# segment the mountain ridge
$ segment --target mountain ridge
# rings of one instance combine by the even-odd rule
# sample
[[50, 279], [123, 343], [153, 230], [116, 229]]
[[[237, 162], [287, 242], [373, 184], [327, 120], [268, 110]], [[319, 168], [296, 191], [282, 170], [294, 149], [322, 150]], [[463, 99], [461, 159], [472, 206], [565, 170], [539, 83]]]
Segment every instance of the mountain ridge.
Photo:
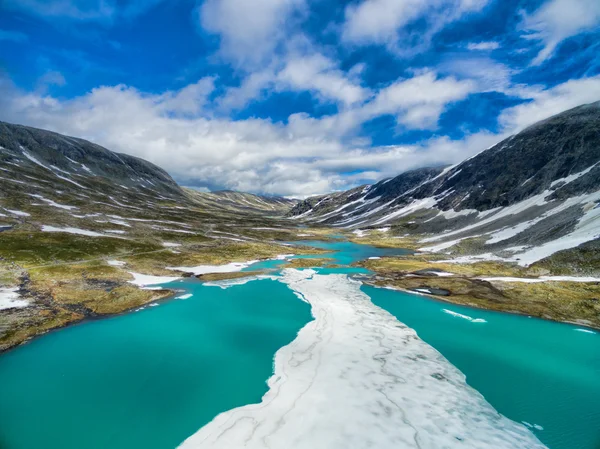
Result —
[[[481, 239], [470, 248], [474, 254], [497, 253], [512, 247], [526, 246], [533, 248], [570, 236], [574, 238], [570, 244], [564, 241], [552, 251], [548, 248], [538, 255], [546, 257], [562, 249], [571, 248], [600, 237], [600, 222], [596, 218], [600, 196], [600, 101], [568, 110], [535, 124], [487, 149], [457, 164], [444, 168], [423, 168], [410, 171], [372, 185], [307, 200], [296, 205], [289, 213], [290, 219], [349, 229], [389, 227], [397, 234], [404, 233], [421, 237], [422, 243], [441, 242], [436, 245], [423, 245], [424, 249], [452, 254], [451, 248], [468, 239]], [[520, 251], [514, 251], [513, 255], [504, 257], [508, 260], [521, 260]], [[530, 253], [525, 259], [531, 263], [537, 259]]]

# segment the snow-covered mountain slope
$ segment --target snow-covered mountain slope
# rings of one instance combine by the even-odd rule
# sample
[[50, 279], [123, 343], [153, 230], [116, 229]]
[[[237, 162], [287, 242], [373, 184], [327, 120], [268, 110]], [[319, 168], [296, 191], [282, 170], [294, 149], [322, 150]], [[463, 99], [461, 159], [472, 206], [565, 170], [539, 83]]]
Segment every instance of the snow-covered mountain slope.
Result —
[[65, 197], [73, 196], [70, 201], [100, 203], [117, 208], [154, 207], [160, 202], [173, 201], [184, 206], [198, 206], [213, 211], [278, 215], [285, 214], [296, 202], [291, 200], [266, 197], [245, 193], [227, 191], [207, 193], [181, 188], [166, 171], [145, 160], [124, 154], [117, 153], [82, 139], [65, 136], [44, 130], [0, 122], [0, 193], [13, 192], [12, 196], [27, 195], [31, 202], [36, 202], [60, 204], [61, 200], [56, 197], [58, 192], [65, 192], [58, 195], [64, 202]]
[[67, 183], [78, 187], [82, 190], [93, 188], [112, 187], [127, 191], [132, 189], [141, 193], [154, 194], [158, 193], [171, 197], [183, 197], [183, 192], [174, 180], [162, 169], [142, 159], [127, 155], [113, 152], [100, 146], [81, 139], [65, 136], [44, 130], [0, 122], [0, 161], [30, 171], [39, 171], [46, 181], [60, 185]]
[[425, 251], [482, 254], [486, 259], [494, 255], [526, 265], [564, 249], [572, 248], [600, 238], [600, 101], [572, 109], [538, 123], [457, 165], [444, 168], [426, 168], [404, 173], [395, 178], [348, 191], [306, 200], [293, 208], [289, 215], [291, 219], [353, 229], [390, 228], [394, 235], [410, 234], [420, 236]]

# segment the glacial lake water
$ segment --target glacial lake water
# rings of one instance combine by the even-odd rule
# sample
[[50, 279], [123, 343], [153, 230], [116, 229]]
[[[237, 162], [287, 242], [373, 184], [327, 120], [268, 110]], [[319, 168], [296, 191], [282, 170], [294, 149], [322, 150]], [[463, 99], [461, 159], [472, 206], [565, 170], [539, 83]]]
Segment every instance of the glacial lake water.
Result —
[[[87, 322], [48, 334], [0, 356], [0, 449], [172, 449], [222, 411], [258, 401], [266, 391], [275, 352], [293, 340], [299, 329], [311, 320], [309, 305], [301, 301], [283, 284], [267, 278], [228, 288], [210, 287], [189, 279], [165, 285], [188, 291], [193, 297], [162, 302], [159, 306], [111, 318]], [[468, 383], [479, 391], [499, 411], [513, 420], [528, 423], [538, 438], [552, 449], [600, 449], [600, 334], [585, 332], [575, 326], [457, 306], [402, 292], [362, 286], [373, 302], [416, 330], [420, 337], [438, 350], [466, 375]], [[341, 266], [369, 257], [395, 254], [399, 250], [386, 250], [340, 241], [315, 243], [322, 247], [339, 251], [332, 255]], [[323, 272], [361, 273], [363, 269], [343, 267], [319, 270]], [[276, 268], [281, 262], [265, 261], [248, 268]]]

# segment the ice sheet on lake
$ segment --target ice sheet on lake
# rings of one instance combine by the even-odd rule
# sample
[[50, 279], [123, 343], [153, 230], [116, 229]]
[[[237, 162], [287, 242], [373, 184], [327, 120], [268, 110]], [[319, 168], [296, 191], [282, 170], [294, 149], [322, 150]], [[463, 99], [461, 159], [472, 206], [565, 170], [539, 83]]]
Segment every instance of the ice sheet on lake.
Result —
[[217, 281], [204, 282], [206, 283], [202, 284], [207, 287], [217, 287], [225, 289], [235, 286], [243, 285], [247, 283], [252, 281], [269, 279], [272, 280], [277, 280], [279, 277], [272, 275], [254, 275], [256, 276], [251, 276], [240, 278]]
[[281, 280], [311, 304], [314, 320], [304, 327], [293, 342], [278, 351], [275, 358], [275, 374], [267, 381], [270, 388], [259, 404], [248, 405], [222, 413], [179, 446], [184, 449], [283, 448], [293, 449], [414, 448], [427, 449], [450, 448], [538, 449], [545, 447], [526, 427], [501, 415], [489, 405], [479, 393], [467, 385], [463, 374], [434, 349], [418, 338], [415, 332], [372, 303], [367, 295], [360, 290], [360, 284], [342, 275], [316, 275], [314, 271], [285, 269]]

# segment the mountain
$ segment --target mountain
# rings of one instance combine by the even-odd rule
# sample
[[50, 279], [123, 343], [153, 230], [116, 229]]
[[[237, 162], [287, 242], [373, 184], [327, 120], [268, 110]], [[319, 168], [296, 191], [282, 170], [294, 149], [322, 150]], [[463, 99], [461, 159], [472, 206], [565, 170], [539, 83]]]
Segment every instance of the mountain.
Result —
[[[171, 279], [176, 268], [226, 264], [273, 257], [290, 252], [289, 247], [280, 243], [303, 238], [280, 219], [295, 202], [289, 200], [228, 191], [205, 193], [180, 187], [164, 170], [142, 159], [114, 152], [84, 140], [23, 126], [0, 123], [0, 352], [43, 332], [91, 317], [117, 313], [136, 308], [173, 294], [172, 290], [140, 289], [157, 275]], [[296, 253], [311, 252], [304, 249], [295, 249]]]
[[230, 191], [204, 193], [182, 188], [161, 168], [145, 160], [125, 154], [114, 152], [85, 140], [66, 136], [40, 129], [0, 122], [0, 157], [1, 171], [11, 176], [0, 176], [0, 185], [5, 192], [14, 191], [17, 196], [23, 193], [38, 195], [44, 190], [52, 197], [55, 189], [71, 192], [77, 201], [97, 196], [96, 200], [107, 202], [114, 207], [119, 207], [118, 203], [137, 203], [142, 206], [152, 199], [159, 201], [174, 201], [184, 204], [195, 204], [217, 211], [236, 211], [242, 213], [250, 213], [279, 215], [288, 211], [295, 201], [277, 197], [270, 197]]
[[299, 201], [281, 197], [257, 195], [248, 193], [228, 190], [209, 192], [201, 192], [191, 189], [184, 189], [189, 197], [197, 203], [210, 208], [225, 208], [230, 210], [234, 209], [249, 212], [261, 213], [271, 215], [284, 215]]
[[600, 236], [600, 102], [580, 106], [542, 121], [456, 165], [443, 168], [427, 168], [410, 171], [370, 186], [364, 186], [345, 192], [308, 199], [295, 206], [288, 215], [295, 220], [358, 230], [389, 227], [392, 234], [417, 236], [426, 251], [478, 255], [482, 258], [496, 257], [528, 264], [560, 251], [593, 241]]
[[48, 182], [66, 182], [84, 189], [92, 187], [101, 189], [103, 184], [108, 187], [117, 187], [125, 190], [134, 189], [143, 192], [159, 193], [173, 197], [183, 197], [183, 191], [172, 178], [162, 169], [142, 159], [127, 155], [113, 152], [85, 140], [66, 136], [39, 129], [0, 122], [0, 159], [3, 163], [17, 166], [28, 167], [28, 171], [38, 170]]

